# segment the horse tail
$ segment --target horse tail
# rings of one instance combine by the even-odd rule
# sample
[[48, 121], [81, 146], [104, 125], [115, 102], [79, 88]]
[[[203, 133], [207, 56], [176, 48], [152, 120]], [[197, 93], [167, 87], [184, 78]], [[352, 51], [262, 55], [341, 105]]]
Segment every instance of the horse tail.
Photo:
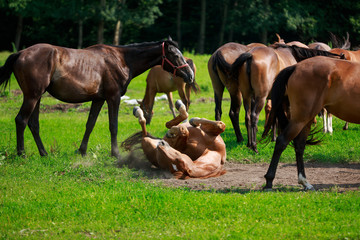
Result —
[[222, 51], [217, 51], [214, 55], [213, 61], [213, 65], [212, 67], [214, 72], [218, 75], [219, 75], [217, 69], [217, 68], [224, 73], [229, 73], [231, 69], [231, 65], [226, 61], [221, 52]]
[[20, 54], [21, 53], [13, 53], [15, 54], [11, 54], [7, 59], [5, 63], [1, 68], [0, 66], [0, 86], [3, 85], [3, 90], [5, 90], [5, 89], [8, 84], [10, 80], [11, 75], [13, 71], [13, 66]]
[[[231, 67], [230, 76], [234, 79], [238, 79], [239, 69], [246, 61], [247, 65], [246, 71], [248, 78], [249, 82], [250, 80], [251, 68], [252, 58], [252, 54], [248, 52], [245, 52], [238, 57], [232, 65]], [[251, 86], [251, 81], [250, 84]]]
[[272, 135], [270, 130], [274, 128], [276, 123], [278, 122], [280, 131], [284, 129], [288, 125], [288, 120], [285, 114], [283, 107], [284, 103], [288, 105], [288, 99], [285, 95], [286, 87], [289, 79], [292, 74], [296, 68], [296, 65], [293, 65], [282, 70], [276, 77], [272, 88], [271, 95], [272, 106], [267, 123], [266, 123], [264, 131], [262, 137], [263, 139], [267, 137]]

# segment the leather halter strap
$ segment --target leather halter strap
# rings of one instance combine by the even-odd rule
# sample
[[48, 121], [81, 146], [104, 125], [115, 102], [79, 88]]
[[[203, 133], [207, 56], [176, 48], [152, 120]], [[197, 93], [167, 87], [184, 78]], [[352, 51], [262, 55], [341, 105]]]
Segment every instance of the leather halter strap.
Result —
[[180, 66], [176, 66], [166, 57], [165, 52], [165, 42], [163, 42], [162, 45], [162, 67], [164, 70], [164, 66], [165, 60], [174, 70], [173, 74], [175, 77], [177, 69], [183, 68], [190, 65], [187, 64], [189, 63], [186, 63]]

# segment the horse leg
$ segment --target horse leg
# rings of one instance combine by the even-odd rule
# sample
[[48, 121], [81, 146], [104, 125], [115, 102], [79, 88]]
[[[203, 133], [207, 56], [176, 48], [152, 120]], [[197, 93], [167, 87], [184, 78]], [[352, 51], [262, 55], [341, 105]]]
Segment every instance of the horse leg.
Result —
[[213, 81], [213, 85], [214, 91], [215, 111], [215, 119], [216, 121], [220, 121], [222, 116], [222, 102], [224, 89], [224, 85], [220, 81], [216, 84], [215, 85]]
[[178, 91], [179, 97], [180, 95], [181, 100], [185, 106], [187, 111], [188, 111], [189, 107], [189, 99], [187, 95], [186, 95], [184, 90], [183, 88], [179, 88]]
[[331, 135], [333, 133], [332, 120], [332, 115], [333, 114], [329, 113], [327, 115], [328, 131]]
[[87, 147], [90, 135], [95, 125], [97, 118], [102, 107], [104, 103], [104, 101], [102, 100], [100, 101], [93, 101], [91, 105], [90, 111], [86, 125], [86, 129], [82, 142], [78, 151], [80, 152], [82, 156], [85, 156], [87, 151]]
[[111, 98], [106, 100], [108, 105], [109, 125], [110, 132], [111, 136], [111, 155], [118, 158], [120, 157], [117, 141], [118, 123], [118, 114], [120, 102], [120, 95], [116, 95]]
[[250, 133], [251, 139], [250, 144], [250, 148], [257, 153], [258, 153], [257, 146], [257, 141], [256, 137], [258, 129], [258, 127], [259, 115], [264, 106], [265, 102], [265, 98], [255, 98], [254, 103], [251, 107], [251, 135]]
[[28, 122], [28, 125], [31, 131], [41, 156], [45, 156], [48, 154], [45, 149], [39, 134], [39, 113], [40, 103], [41, 99], [39, 99], [32, 113]]
[[40, 98], [41, 97], [30, 98], [26, 96], [24, 96], [24, 100], [19, 112], [15, 119], [16, 126], [17, 144], [17, 154], [19, 155], [23, 155], [24, 153], [24, 131], [33, 112]]
[[251, 133], [250, 124], [250, 117], [251, 113], [250, 109], [251, 105], [251, 98], [249, 101], [249, 97], [245, 97], [245, 94], [243, 100], [244, 103], [243, 103], [245, 111], [245, 124], [247, 131], [248, 140], [247, 143], [247, 147], [251, 146], [250, 145], [250, 131]]
[[191, 125], [195, 127], [200, 126], [201, 129], [205, 132], [212, 135], [216, 136], [224, 132], [225, 130], [225, 125], [223, 122], [219, 121], [212, 121], [204, 118], [200, 118], [194, 117], [195, 118], [191, 118], [189, 122]]
[[231, 98], [231, 104], [229, 114], [235, 133], [235, 134], [237, 138], [237, 142], [241, 142], [244, 140], [242, 135], [241, 132], [239, 124], [239, 115], [241, 104], [241, 94], [239, 90], [236, 93], [230, 94]]
[[343, 130], [348, 130], [348, 124], [350, 123], [346, 122], [343, 128]]
[[169, 93], [166, 93], [168, 99], [169, 107], [172, 113], [174, 118], [176, 117], [175, 109], [174, 106], [173, 101], [172, 92], [167, 92]]
[[292, 123], [290, 122], [282, 133], [277, 137], [275, 146], [272, 158], [267, 173], [265, 174], [266, 184], [264, 188], [264, 190], [271, 190], [273, 185], [273, 181], [275, 177], [276, 173], [276, 171], [280, 157], [282, 153], [286, 148], [290, 141], [296, 137], [299, 133], [303, 127], [303, 124], [299, 123], [298, 124]]
[[296, 156], [297, 167], [298, 175], [298, 183], [303, 185], [304, 186], [304, 190], [315, 190], [314, 188], [311, 184], [310, 185], [306, 179], [304, 164], [303, 158], [306, 141], [307, 137], [309, 134], [312, 122], [310, 122], [300, 133], [295, 139], [294, 137], [294, 145]]

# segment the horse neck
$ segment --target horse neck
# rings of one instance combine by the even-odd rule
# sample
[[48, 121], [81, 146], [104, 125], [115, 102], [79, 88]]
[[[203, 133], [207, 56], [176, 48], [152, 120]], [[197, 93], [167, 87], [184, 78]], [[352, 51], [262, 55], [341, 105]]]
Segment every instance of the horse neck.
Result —
[[162, 48], [161, 43], [154, 43], [152, 44], [148, 44], [129, 46], [123, 48], [124, 59], [126, 63], [130, 70], [131, 77], [130, 79], [135, 77], [141, 74], [150, 68], [156, 65], [160, 65], [162, 57]]

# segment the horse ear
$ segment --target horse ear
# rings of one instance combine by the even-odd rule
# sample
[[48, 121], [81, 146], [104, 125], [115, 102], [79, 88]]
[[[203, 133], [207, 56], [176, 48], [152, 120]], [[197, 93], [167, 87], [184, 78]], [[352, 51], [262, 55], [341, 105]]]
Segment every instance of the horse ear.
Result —
[[170, 41], [172, 41], [172, 39], [170, 35], [168, 37], [169, 42]]

